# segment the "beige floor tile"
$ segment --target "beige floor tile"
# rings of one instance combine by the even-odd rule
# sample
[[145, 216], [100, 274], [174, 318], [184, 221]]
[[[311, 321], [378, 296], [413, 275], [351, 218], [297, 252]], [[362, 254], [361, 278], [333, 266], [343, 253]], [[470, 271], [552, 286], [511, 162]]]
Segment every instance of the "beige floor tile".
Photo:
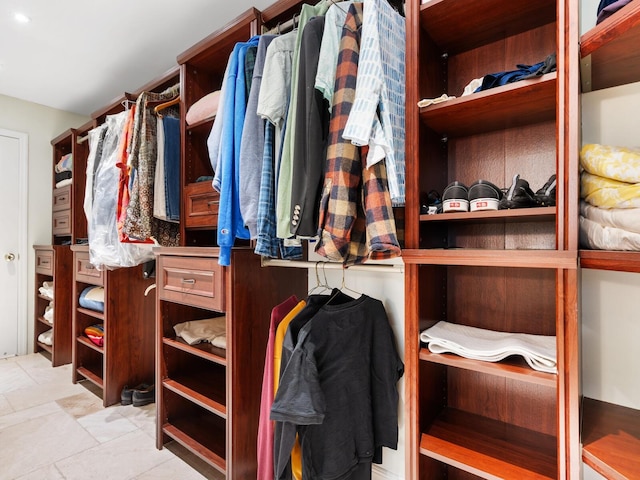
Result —
[[53, 368], [48, 359], [39, 354], [34, 357], [40, 357], [42, 361], [23, 362], [19, 361], [18, 363], [25, 371], [36, 383], [41, 384], [57, 381], [67, 383], [71, 383], [72, 375], [72, 370], [71, 365], [64, 365]]
[[48, 402], [31, 408], [14, 411], [5, 415], [0, 416], [0, 432], [6, 428], [10, 427], [42, 417], [60, 413], [61, 411], [60, 407], [54, 402]]
[[156, 434], [156, 408], [155, 403], [139, 407], [134, 407], [130, 405], [126, 406], [118, 406], [118, 412], [155, 440]]
[[194, 454], [178, 443], [174, 441], [165, 444], [164, 449], [171, 451], [174, 454], [183, 462], [188, 465], [193, 469], [206, 478], [210, 480], [225, 480], [225, 475], [220, 472]]
[[136, 477], [136, 480], [173, 480], [177, 479], [184, 480], [200, 480], [210, 478], [201, 474], [179, 458], [174, 458]]
[[0, 416], [6, 415], [14, 412], [14, 410], [5, 397], [5, 396], [0, 394]]
[[[165, 450], [160, 451], [155, 448], [154, 441], [141, 431], [135, 431], [95, 447], [86, 450], [56, 463], [57, 467], [67, 480], [85, 480], [89, 478], [98, 478], [102, 480], [125, 480], [134, 479], [139, 475], [150, 470], [172, 458], [171, 453]], [[109, 467], [96, 472], [96, 466]]]
[[94, 413], [103, 410], [103, 403], [101, 399], [92, 393], [84, 390], [83, 392], [56, 400], [56, 403], [67, 413], [77, 419]]
[[65, 413], [59, 410], [56, 414], [44, 415], [5, 428], [1, 431], [2, 439], [2, 448], [0, 448], [0, 463], [4, 477], [10, 479], [18, 477], [50, 465], [57, 461], [71, 456], [98, 444], [81, 426]]
[[15, 480], [65, 480], [59, 470], [53, 465], [49, 465], [47, 466], [27, 474], [19, 477]]
[[105, 443], [139, 429], [126, 418], [119, 414], [115, 408], [107, 408], [77, 419], [78, 423], [82, 426], [97, 440], [101, 443]]
[[31, 378], [30, 380], [34, 384], [22, 388], [5, 393], [6, 398], [15, 410], [29, 408], [44, 403], [78, 394], [84, 391], [83, 387], [79, 385], [64, 381], [53, 381], [42, 384], [36, 384]]
[[37, 385], [37, 384], [16, 361], [4, 359], [0, 361], [0, 377], [2, 380], [0, 383], [0, 393], [5, 394]]

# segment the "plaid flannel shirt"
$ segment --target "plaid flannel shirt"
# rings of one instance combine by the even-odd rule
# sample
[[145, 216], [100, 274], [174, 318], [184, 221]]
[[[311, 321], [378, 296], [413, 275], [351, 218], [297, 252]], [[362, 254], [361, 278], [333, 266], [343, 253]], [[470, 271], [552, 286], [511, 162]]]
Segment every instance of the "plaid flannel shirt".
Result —
[[358, 3], [350, 6], [341, 39], [329, 132], [325, 178], [320, 205], [319, 240], [316, 246], [317, 253], [331, 260], [349, 264], [363, 263], [368, 259], [381, 259], [399, 256], [401, 252], [397, 236], [384, 162], [380, 162], [366, 169], [367, 147], [358, 147], [342, 137], [355, 96], [363, 6]]

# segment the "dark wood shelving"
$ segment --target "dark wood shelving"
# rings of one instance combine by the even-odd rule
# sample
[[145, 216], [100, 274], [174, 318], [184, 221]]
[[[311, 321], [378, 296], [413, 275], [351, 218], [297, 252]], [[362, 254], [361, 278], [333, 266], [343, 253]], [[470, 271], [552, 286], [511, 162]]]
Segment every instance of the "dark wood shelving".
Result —
[[449, 408], [444, 410], [421, 437], [420, 453], [465, 471], [484, 478], [527, 479], [557, 478], [556, 441], [554, 437], [491, 419]]
[[45, 318], [41, 316], [37, 316], [36, 319], [41, 323], [51, 328], [53, 328], [53, 324], [49, 323]]
[[77, 309], [78, 313], [79, 313], [95, 318], [99, 320], [104, 321], [104, 313], [102, 312], [82, 307], [78, 307]]
[[100, 388], [104, 388], [104, 382], [102, 378], [94, 373], [86, 367], [79, 367], [76, 372], [87, 380], [94, 384]]
[[76, 339], [77, 342], [101, 354], [104, 354], [104, 348], [99, 346], [92, 342], [91, 341], [91, 340], [84, 336], [78, 336]]
[[420, 24], [443, 53], [453, 54], [467, 51], [524, 31], [556, 21], [556, 1], [544, 0], [534, 3], [522, 4], [505, 0], [485, 0], [481, 2], [468, 2], [464, 0], [430, 0], [420, 6]]
[[463, 222], [504, 220], [513, 222], [544, 221], [554, 220], [556, 215], [556, 207], [538, 207], [534, 208], [511, 209], [491, 211], [443, 213], [432, 215], [420, 214], [420, 222], [450, 222], [459, 221]]
[[586, 92], [623, 85], [640, 81], [640, 52], [638, 48], [640, 44], [640, 3], [632, 2], [619, 10], [602, 22], [582, 35], [580, 45], [580, 55], [582, 59], [582, 91]]
[[221, 365], [223, 366], [227, 366], [226, 350], [214, 346], [207, 342], [194, 345], [190, 345], [180, 338], [170, 338], [164, 337], [162, 340], [165, 345], [172, 347]]
[[[196, 435], [190, 430], [191, 422], [187, 424], [188, 430], [184, 431], [182, 428], [171, 423], [165, 423], [162, 427], [162, 431], [188, 450], [193, 453], [213, 467], [222, 473], [226, 473], [227, 469], [227, 463], [224, 458], [224, 454], [216, 453], [221, 451], [218, 444], [215, 450], [196, 440]], [[224, 439], [224, 435], [214, 435], [212, 431], [207, 437], [212, 438], [222, 436]], [[192, 423], [200, 423], [200, 418]], [[224, 444], [220, 448], [224, 453]]]
[[[206, 393], [200, 393], [205, 387], [202, 382], [202, 378], [197, 378], [194, 382], [194, 377], [190, 378], [182, 378], [178, 381], [171, 379], [163, 380], [164, 387], [202, 407], [223, 418], [227, 419], [227, 410], [225, 405], [226, 399], [223, 391], [222, 396], [210, 385]], [[198, 390], [189, 387], [188, 384], [192, 385], [197, 384]]]
[[39, 341], [36, 341], [37, 345], [43, 350], [44, 350], [50, 354], [53, 354], [53, 346], [50, 346]]
[[534, 370], [525, 363], [527, 362], [511, 359], [506, 359], [500, 362], [493, 363], [470, 359], [452, 354], [438, 354], [430, 352], [427, 348], [420, 349], [420, 360], [425, 361], [488, 374], [553, 388], [557, 386], [557, 375]]
[[48, 301], [53, 301], [53, 298], [46, 296], [43, 295], [38, 293], [39, 294], [36, 294], [38, 299], [39, 298]]
[[580, 264], [582, 268], [606, 270], [626, 272], [640, 273], [640, 252], [622, 251], [594, 250], [579, 250]]
[[544, 75], [537, 79], [523, 80], [426, 107], [420, 108], [420, 119], [429, 128], [441, 136], [458, 137], [531, 124], [554, 119], [556, 112], [557, 75], [555, 72]]
[[577, 269], [576, 255], [569, 251], [551, 250], [488, 250], [466, 249], [405, 249], [403, 253], [404, 264], [459, 265], [473, 266], [504, 267], [551, 268], [553, 269], [562, 268]]
[[212, 118], [205, 119], [185, 126], [187, 132], [199, 130], [206, 131], [204, 130], [210, 131], [213, 123], [216, 117], [210, 117]]
[[582, 424], [582, 441], [583, 449], [582, 454], [584, 462], [606, 478], [618, 480], [637, 478], [640, 464], [640, 410], [630, 408], [585, 397], [583, 401]]

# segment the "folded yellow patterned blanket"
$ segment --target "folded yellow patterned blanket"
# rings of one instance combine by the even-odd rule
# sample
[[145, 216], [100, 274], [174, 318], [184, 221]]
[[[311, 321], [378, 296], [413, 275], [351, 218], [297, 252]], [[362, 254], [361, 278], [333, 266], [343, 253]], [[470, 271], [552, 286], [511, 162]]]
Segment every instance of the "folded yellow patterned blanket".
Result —
[[602, 208], [640, 208], [640, 183], [627, 183], [591, 174], [583, 170], [581, 177], [580, 195], [590, 204]]
[[631, 148], [611, 146], [596, 144], [587, 144], [582, 147], [580, 154], [580, 164], [585, 170], [591, 174], [628, 183], [640, 183], [640, 148]]

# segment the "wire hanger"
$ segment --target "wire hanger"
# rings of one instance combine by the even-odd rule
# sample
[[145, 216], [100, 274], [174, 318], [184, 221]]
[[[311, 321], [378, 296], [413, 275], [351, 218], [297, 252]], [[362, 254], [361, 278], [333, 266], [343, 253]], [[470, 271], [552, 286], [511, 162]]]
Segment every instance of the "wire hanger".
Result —
[[347, 290], [359, 296], [363, 294], [362, 293], [350, 288], [346, 286], [345, 281], [345, 275], [346, 267], [343, 267], [342, 272], [342, 282], [340, 290]]
[[[309, 296], [314, 292], [319, 289], [323, 289], [332, 290], [328, 284], [326, 276], [326, 272], [324, 272], [324, 263], [326, 262], [316, 261], [315, 267], [316, 285], [310, 289], [307, 295]], [[324, 278], [324, 282], [322, 285], [319, 270], [319, 264], [323, 262], [323, 272], [325, 273]]]

